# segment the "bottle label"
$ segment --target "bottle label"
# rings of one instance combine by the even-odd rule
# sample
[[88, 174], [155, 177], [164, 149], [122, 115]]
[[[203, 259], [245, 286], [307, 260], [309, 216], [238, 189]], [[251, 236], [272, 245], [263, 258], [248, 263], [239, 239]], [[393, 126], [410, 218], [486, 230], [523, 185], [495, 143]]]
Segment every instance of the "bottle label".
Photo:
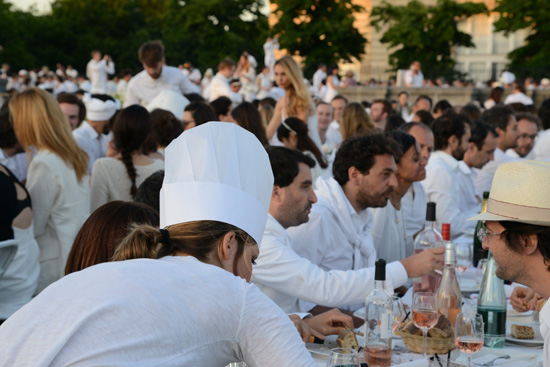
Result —
[[388, 310], [380, 315], [381, 322], [380, 329], [380, 335], [381, 339], [388, 339], [392, 337], [392, 318], [393, 320], [392, 314]]

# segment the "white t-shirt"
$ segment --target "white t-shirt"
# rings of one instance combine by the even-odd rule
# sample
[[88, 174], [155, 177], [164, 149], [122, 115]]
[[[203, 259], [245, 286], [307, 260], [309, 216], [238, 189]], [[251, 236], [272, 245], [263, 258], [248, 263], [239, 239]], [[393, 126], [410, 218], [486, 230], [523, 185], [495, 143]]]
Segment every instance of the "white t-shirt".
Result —
[[88, 156], [88, 173], [91, 174], [93, 165], [97, 159], [105, 157], [107, 150], [107, 146], [112, 136], [100, 134], [85, 120], [79, 127], [72, 132], [75, 139], [80, 148], [86, 152]]
[[102, 60], [98, 61], [91, 59], [87, 65], [86, 74], [91, 83], [91, 93], [106, 94], [107, 92], [107, 74], [115, 74], [115, 66], [114, 62], [110, 61]]
[[157, 260], [142, 259], [100, 264], [69, 275], [55, 283], [6, 321], [0, 330], [0, 342], [2, 349], [0, 365], [46, 367], [75, 365], [83, 366], [223, 366], [236, 361], [244, 361], [249, 366], [316, 366], [289, 318], [254, 286], [218, 267], [202, 263], [192, 257], [175, 256]]
[[163, 66], [159, 78], [154, 79], [144, 70], [137, 74], [129, 81], [124, 100], [124, 108], [134, 104], [138, 104], [142, 106], [147, 106], [162, 90], [169, 90], [183, 94], [196, 93], [200, 93], [200, 88], [196, 85], [190, 82], [188, 78], [177, 68], [169, 66]]

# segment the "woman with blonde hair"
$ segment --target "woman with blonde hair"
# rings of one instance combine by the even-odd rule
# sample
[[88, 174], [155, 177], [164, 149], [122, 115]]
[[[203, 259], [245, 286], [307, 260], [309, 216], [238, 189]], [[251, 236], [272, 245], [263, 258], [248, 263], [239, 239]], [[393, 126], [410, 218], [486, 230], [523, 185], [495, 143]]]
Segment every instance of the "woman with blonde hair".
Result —
[[342, 120], [340, 126], [340, 130], [342, 137], [343, 142], [350, 137], [359, 134], [372, 133], [376, 133], [376, 128], [370, 119], [364, 108], [361, 104], [353, 102], [347, 105], [344, 109], [342, 115]]
[[284, 120], [289, 117], [294, 117], [307, 122], [308, 131], [309, 135], [318, 147], [321, 147], [320, 137], [318, 132], [317, 117], [312, 99], [307, 86], [304, 82], [303, 72], [291, 56], [287, 55], [278, 60], [274, 65], [275, 79], [276, 84], [285, 91], [285, 95], [276, 103], [274, 114], [266, 129], [267, 138], [273, 143], [280, 145], [280, 143], [274, 138], [279, 127]]
[[9, 103], [9, 109], [13, 120], [15, 132], [20, 143], [30, 156], [31, 146], [39, 150], [30, 163], [26, 185], [32, 201], [34, 233], [40, 249], [40, 275], [38, 281], [37, 294], [50, 284], [63, 276], [65, 264], [70, 250], [77, 233], [89, 214], [89, 180], [87, 174], [87, 157], [85, 152], [78, 146], [71, 133], [71, 128], [59, 105], [52, 95], [38, 88], [30, 88], [16, 95]]

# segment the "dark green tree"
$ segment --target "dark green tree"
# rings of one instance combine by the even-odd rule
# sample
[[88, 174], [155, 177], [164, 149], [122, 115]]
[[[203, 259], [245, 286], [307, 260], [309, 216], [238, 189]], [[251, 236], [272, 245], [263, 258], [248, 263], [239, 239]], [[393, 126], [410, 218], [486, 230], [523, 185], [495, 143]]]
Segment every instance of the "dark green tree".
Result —
[[519, 30], [527, 30], [528, 34], [524, 45], [512, 51], [508, 56], [511, 62], [510, 67], [515, 73], [522, 77], [531, 76], [537, 78], [546, 77], [550, 69], [548, 65], [548, 60], [550, 60], [550, 21], [550, 9], [548, 2], [544, 0], [524, 0], [520, 1], [508, 0], [499, 0], [494, 11], [500, 12], [500, 18], [494, 25], [496, 31], [504, 31], [505, 36]]
[[277, 5], [274, 13], [278, 21], [271, 29], [271, 34], [277, 37], [282, 48], [287, 49], [290, 54], [305, 57], [305, 67], [306, 75], [310, 75], [316, 70], [318, 63], [335, 63], [341, 60], [350, 61], [354, 58], [360, 58], [365, 52], [365, 46], [367, 41], [363, 36], [354, 26], [354, 13], [365, 11], [361, 6], [353, 4], [351, 0], [274, 0], [270, 3]]
[[381, 31], [384, 26], [389, 26], [381, 38], [381, 42], [388, 45], [392, 51], [389, 56], [389, 63], [392, 70], [407, 69], [413, 60], [421, 61], [423, 72], [426, 78], [436, 78], [442, 76], [452, 80], [455, 76], [454, 68], [455, 64], [452, 55], [453, 48], [458, 46], [465, 47], [475, 47], [469, 34], [462, 32], [458, 30], [457, 23], [473, 15], [488, 11], [484, 4], [471, 2], [457, 3], [452, 0], [438, 0], [435, 6], [428, 6], [417, 0], [413, 0], [404, 6], [395, 6], [386, 1], [379, 6], [373, 8], [371, 16], [371, 24], [377, 31]]
[[161, 39], [166, 46], [166, 60], [169, 65], [178, 65], [189, 59], [198, 68], [215, 67], [224, 56], [236, 58], [246, 49], [259, 60], [263, 59], [262, 46], [268, 31], [267, 17], [260, 12], [264, 0], [54, 0], [51, 14], [41, 15], [16, 10], [4, 0], [0, 0], [0, 45], [4, 48], [0, 53], [0, 61], [8, 61], [14, 69], [47, 66], [51, 68], [58, 62], [73, 65], [80, 73], [84, 71], [92, 50], [97, 49], [114, 57], [117, 73], [126, 67], [138, 72], [141, 68], [137, 54], [140, 45], [148, 40]]

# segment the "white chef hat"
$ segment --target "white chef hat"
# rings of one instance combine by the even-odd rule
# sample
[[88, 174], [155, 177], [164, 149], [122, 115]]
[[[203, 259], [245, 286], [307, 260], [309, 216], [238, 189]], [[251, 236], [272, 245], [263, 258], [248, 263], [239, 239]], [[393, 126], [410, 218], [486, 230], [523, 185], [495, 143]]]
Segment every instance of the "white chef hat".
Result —
[[172, 113], [179, 121], [183, 120], [184, 109], [190, 102], [186, 97], [179, 93], [169, 90], [163, 90], [147, 105], [147, 109], [150, 113], [155, 109], [161, 109], [166, 110]]
[[85, 102], [87, 119], [91, 121], [106, 121], [110, 119], [116, 112], [120, 107], [120, 103], [110, 100], [104, 101], [100, 99], [87, 96], [86, 95], [83, 99], [84, 104]]
[[211, 220], [231, 224], [246, 232], [260, 245], [265, 228], [274, 179], [268, 155], [258, 139], [251, 133], [235, 124], [220, 122], [209, 122], [184, 132], [165, 149], [165, 175], [160, 195], [160, 227], [200, 220]]

